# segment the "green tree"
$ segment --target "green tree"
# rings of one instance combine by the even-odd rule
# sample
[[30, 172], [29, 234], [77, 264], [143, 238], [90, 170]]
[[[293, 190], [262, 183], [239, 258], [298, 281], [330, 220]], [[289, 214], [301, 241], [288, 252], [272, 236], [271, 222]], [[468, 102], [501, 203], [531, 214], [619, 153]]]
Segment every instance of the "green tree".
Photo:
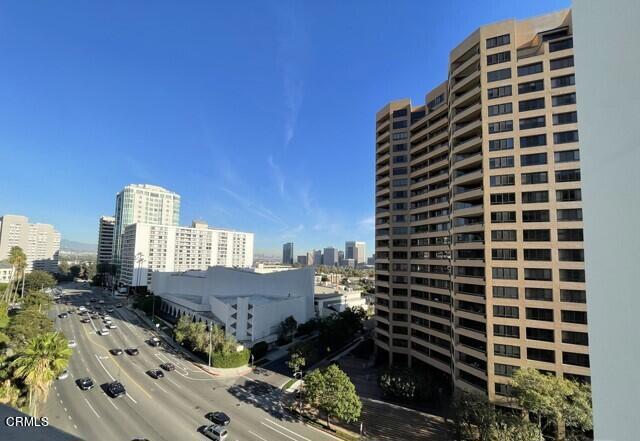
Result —
[[36, 309], [32, 308], [28, 308], [22, 310], [17, 314], [11, 318], [9, 325], [6, 329], [6, 333], [10, 338], [12, 346], [18, 348], [25, 345], [32, 339], [43, 334], [53, 332], [54, 328], [54, 322]]
[[41, 335], [30, 340], [27, 346], [12, 363], [15, 378], [22, 379], [28, 388], [29, 394], [29, 408], [31, 415], [37, 415], [37, 402], [46, 400], [50, 384], [56, 376], [66, 368], [73, 352], [68, 346], [68, 340], [58, 332]]
[[497, 414], [497, 418], [491, 429], [491, 433], [490, 437], [491, 441], [539, 441], [544, 439], [542, 433], [537, 425], [521, 417], [512, 415], [503, 415]]
[[325, 413], [327, 421], [327, 426], [330, 427], [330, 418], [335, 417], [347, 422], [354, 422], [360, 417], [362, 404], [356, 392], [355, 387], [347, 375], [336, 365], [331, 365], [323, 370], [315, 370], [308, 374], [305, 380], [304, 387], [306, 400], [309, 404]]
[[70, 267], [69, 263], [65, 260], [61, 260], [58, 266], [59, 270], [59, 272], [64, 275], [65, 275], [69, 273]]
[[[548, 430], [550, 424], [555, 425], [556, 440], [565, 440], [565, 428], [573, 432], [584, 432], [592, 429], [591, 391], [589, 386], [554, 375], [544, 374], [533, 368], [521, 368], [513, 375], [511, 383], [513, 396], [520, 407], [537, 418], [538, 426], [542, 431]], [[542, 421], [548, 422], [543, 426]]]
[[8, 303], [13, 303], [17, 297], [20, 284], [18, 283], [21, 278], [24, 282], [25, 271], [27, 264], [27, 257], [21, 247], [13, 246], [9, 252], [8, 262], [14, 269], [12, 277], [9, 284], [9, 288], [5, 292], [5, 296], [4, 300]]
[[32, 308], [37, 310], [42, 313], [47, 312], [51, 304], [51, 298], [46, 294], [42, 292], [36, 291], [32, 291], [27, 294], [24, 298], [21, 305], [23, 309]]
[[24, 283], [26, 291], [37, 291], [43, 289], [52, 288], [56, 285], [56, 281], [52, 274], [44, 271], [35, 270], [30, 273], [25, 275]]
[[12, 384], [10, 380], [6, 378], [0, 385], [0, 404], [5, 404], [13, 407], [17, 406], [18, 399], [20, 396], [20, 390]]
[[295, 332], [297, 328], [298, 323], [293, 316], [289, 316], [283, 320], [280, 325], [280, 332], [281, 336], [285, 338], [286, 340], [291, 341]]
[[299, 351], [291, 352], [290, 359], [286, 363], [289, 368], [294, 374], [302, 369], [306, 364], [306, 360], [303, 354]]
[[209, 344], [209, 334], [207, 331], [205, 323], [201, 322], [191, 323], [189, 330], [189, 338], [192, 349], [198, 352], [208, 352]]
[[189, 316], [185, 315], [181, 315], [173, 329], [175, 341], [181, 344], [187, 341], [189, 337], [189, 328], [192, 322], [192, 320]]
[[473, 393], [462, 390], [456, 390], [454, 394], [453, 407], [454, 420], [456, 428], [456, 440], [472, 438], [481, 441], [491, 441], [491, 435], [496, 423], [496, 415], [494, 407], [489, 403], [486, 396], [477, 393]]

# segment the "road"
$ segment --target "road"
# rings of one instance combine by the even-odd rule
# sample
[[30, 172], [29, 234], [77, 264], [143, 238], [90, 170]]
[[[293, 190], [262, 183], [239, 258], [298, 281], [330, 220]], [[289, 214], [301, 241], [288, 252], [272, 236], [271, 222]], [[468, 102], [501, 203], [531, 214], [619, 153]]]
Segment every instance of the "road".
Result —
[[[77, 342], [69, 367], [70, 377], [64, 380], [55, 380], [43, 413], [53, 426], [86, 440], [132, 440], [138, 438], [153, 440], [205, 440], [197, 430], [208, 423], [203, 414], [212, 411], [222, 411], [231, 417], [228, 441], [242, 440], [269, 441], [323, 441], [337, 438], [301, 423], [291, 417], [281, 409], [279, 384], [285, 378], [262, 369], [243, 377], [232, 379], [215, 378], [199, 369], [167, 346], [152, 347], [145, 343], [152, 334], [139, 320], [136, 315], [125, 307], [116, 309], [110, 314], [117, 327], [107, 336], [97, 335], [103, 323], [99, 317], [84, 325], [76, 313], [61, 320], [58, 314], [89, 302], [91, 298], [104, 300], [104, 308], [112, 307], [119, 301], [98, 289], [83, 288], [78, 285], [66, 285], [62, 302], [53, 306], [51, 312], [56, 321], [56, 328]], [[127, 395], [115, 399], [106, 395], [99, 385], [118, 379], [126, 387]], [[145, 372], [167, 361], [173, 362], [178, 368], [157, 381]], [[81, 391], [74, 382], [78, 379], [89, 375], [97, 386], [88, 391]], [[110, 354], [109, 349], [137, 347], [141, 353], [136, 356]], [[99, 303], [91, 303], [90, 310]]]

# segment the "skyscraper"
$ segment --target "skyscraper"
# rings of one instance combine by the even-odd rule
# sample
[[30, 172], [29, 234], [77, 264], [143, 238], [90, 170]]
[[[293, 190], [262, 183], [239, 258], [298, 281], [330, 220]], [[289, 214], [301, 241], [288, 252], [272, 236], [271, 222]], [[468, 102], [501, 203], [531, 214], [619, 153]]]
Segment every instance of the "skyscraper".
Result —
[[25, 216], [17, 215], [5, 215], [0, 218], [0, 261], [8, 258], [11, 248], [15, 246], [22, 248], [27, 258], [26, 272], [30, 272], [33, 270], [39, 270], [53, 272], [58, 272], [58, 263], [61, 237], [59, 232], [55, 230], [51, 224], [29, 223], [29, 219]]
[[294, 254], [293, 243], [289, 242], [284, 244], [283, 245], [282, 263], [288, 265], [292, 265], [294, 261]]
[[522, 21], [509, 20], [479, 28], [449, 53], [449, 79], [426, 94], [425, 105], [413, 107], [408, 99], [387, 104], [376, 117], [376, 343], [378, 350], [396, 364], [429, 367], [451, 377], [456, 387], [485, 392], [491, 400], [499, 401], [509, 393], [509, 378], [518, 367], [530, 366], [565, 377], [589, 380], [589, 369], [580, 173], [571, 13], [570, 9]]
[[318, 266], [323, 264], [323, 259], [322, 250], [313, 250], [313, 264], [314, 266]]
[[326, 266], [334, 266], [338, 264], [338, 251], [336, 248], [332, 247], [328, 247], [324, 249], [322, 261], [322, 264]]
[[355, 265], [357, 266], [366, 263], [366, 246], [365, 242], [357, 241], [347, 241], [345, 244], [345, 259], [354, 259]]
[[113, 263], [119, 266], [121, 250], [121, 239], [126, 226], [136, 223], [144, 223], [175, 226], [179, 225], [180, 211], [180, 195], [158, 186], [145, 184], [132, 184], [123, 188], [116, 196], [114, 236], [114, 254]]
[[99, 231], [97, 255], [97, 264], [108, 264], [112, 263], [113, 254], [114, 238], [115, 218], [111, 216], [101, 216], [99, 224]]

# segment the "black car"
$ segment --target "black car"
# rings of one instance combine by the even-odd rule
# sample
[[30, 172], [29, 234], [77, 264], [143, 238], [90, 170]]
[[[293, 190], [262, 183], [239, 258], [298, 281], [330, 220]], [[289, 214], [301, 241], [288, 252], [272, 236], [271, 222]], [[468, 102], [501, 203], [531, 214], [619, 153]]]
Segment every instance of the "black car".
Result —
[[66, 313], [62, 313], [57, 316], [60, 318], [66, 318], [68, 317], [68, 313], [64, 312]]
[[107, 391], [111, 397], [115, 398], [126, 394], [126, 391], [124, 387], [120, 382], [116, 381], [113, 382], [109, 383], [108, 383], [106, 387]]
[[84, 377], [77, 380], [76, 379], [76, 383], [81, 390], [88, 390], [93, 388], [94, 387], [94, 383], [92, 379], [88, 377]]
[[92, 321], [88, 318], [84, 318], [80, 320], [82, 324], [83, 323], [89, 323]]
[[118, 348], [113, 348], [115, 349], [111, 349], [110, 352], [113, 355], [117, 355], [115, 356], [122, 355], [123, 351], [122, 349]]
[[124, 351], [129, 355], [134, 356], [139, 354], [139, 350], [136, 348], [128, 348]]
[[174, 371], [176, 368], [174, 364], [169, 362], [168, 362], [160, 365], [161, 368], [167, 371]]
[[147, 342], [150, 346], [155, 347], [157, 347], [161, 345], [161, 343], [160, 339], [156, 337], [152, 337], [151, 339], [147, 340]]
[[155, 379], [163, 378], [164, 377], [164, 373], [159, 369], [151, 369], [146, 372], [149, 376]]
[[98, 320], [99, 318], [97, 315], [93, 315], [92, 314], [91, 319]]
[[211, 421], [215, 424], [225, 426], [229, 425], [230, 421], [230, 419], [225, 413], [221, 412], [210, 412], [205, 415], [205, 418], [209, 419]]
[[95, 298], [91, 298], [90, 301], [92, 303], [96, 302], [98, 300]]
[[120, 308], [124, 305], [122, 303], [118, 303], [114, 306], [116, 306], [116, 308]]

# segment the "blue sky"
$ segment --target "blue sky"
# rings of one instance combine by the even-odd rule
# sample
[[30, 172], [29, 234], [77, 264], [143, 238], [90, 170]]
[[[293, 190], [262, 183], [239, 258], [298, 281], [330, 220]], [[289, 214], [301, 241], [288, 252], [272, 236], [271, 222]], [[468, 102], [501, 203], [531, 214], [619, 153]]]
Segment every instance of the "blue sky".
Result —
[[258, 1], [227, 2], [69, 2], [1, 2], [0, 7], [0, 124], [0, 213], [26, 214], [34, 221], [53, 223], [66, 239], [96, 243], [99, 215], [113, 213], [115, 193], [128, 183], [152, 183], [182, 194], [181, 224], [199, 217], [214, 225], [256, 232], [256, 251], [279, 254], [283, 241], [294, 241], [296, 255], [308, 249], [334, 245], [343, 248], [345, 240], [366, 240], [369, 254], [373, 251], [374, 119], [376, 111], [390, 100], [408, 97], [418, 104], [424, 101], [424, 93], [445, 79], [449, 51], [480, 25], [509, 18], [524, 18], [570, 6], [568, 1], [463, 1], [459, 2], [391, 1]]

